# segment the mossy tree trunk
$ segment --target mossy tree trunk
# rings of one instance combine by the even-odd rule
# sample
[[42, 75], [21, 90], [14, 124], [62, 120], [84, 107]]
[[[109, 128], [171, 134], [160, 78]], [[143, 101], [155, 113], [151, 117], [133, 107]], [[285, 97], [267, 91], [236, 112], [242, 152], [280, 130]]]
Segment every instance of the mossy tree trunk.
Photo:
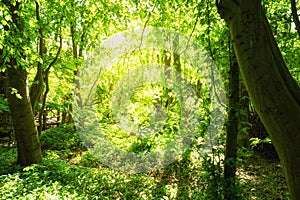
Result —
[[[20, 54], [10, 54], [0, 48], [0, 64], [6, 68], [6, 90], [9, 108], [17, 142], [17, 148], [18, 154], [17, 161], [19, 165], [26, 166], [35, 163], [41, 163], [42, 159], [40, 143], [36, 127], [28, 90], [26, 65], [21, 60], [25, 60], [24, 51], [24, 46], [28, 45], [24, 33], [23, 21], [24, 21], [22, 14], [20, 14], [23, 6], [20, 1], [12, 3], [7, 0], [1, 1], [8, 11], [11, 18], [10, 24], [3, 25], [6, 37], [4, 39], [7, 43], [8, 46], [3, 48], [11, 48]], [[19, 43], [19, 38], [22, 38], [23, 43]]]
[[[18, 159], [17, 161], [19, 165], [26, 166], [34, 163], [38, 163], [42, 162], [41, 148], [32, 110], [31, 104], [30, 103], [27, 85], [27, 71], [19, 67], [16, 68], [12, 67], [6, 70], [7, 76], [7, 84], [8, 88], [7, 95], [9, 107], [11, 114], [14, 129], [17, 142]], [[12, 92], [12, 89], [17, 91], [17, 94]]]
[[287, 67], [284, 62], [280, 51], [271, 31], [269, 23], [262, 8], [260, 0], [222, 0], [217, 2], [218, 10], [220, 15], [227, 23], [229, 27], [240, 69], [243, 78], [250, 97], [258, 114], [266, 128], [279, 155], [284, 170], [290, 193], [291, 199], [297, 200], [300, 199], [300, 155], [299, 151], [300, 145], [300, 89], [295, 81], [290, 74]]

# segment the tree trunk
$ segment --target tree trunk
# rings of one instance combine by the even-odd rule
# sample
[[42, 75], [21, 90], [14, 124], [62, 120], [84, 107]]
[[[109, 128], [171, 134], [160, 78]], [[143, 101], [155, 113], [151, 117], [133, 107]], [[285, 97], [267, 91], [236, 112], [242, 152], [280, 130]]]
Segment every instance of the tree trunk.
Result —
[[47, 120], [46, 118], [47, 116], [47, 112], [45, 116], [44, 112], [46, 105], [47, 96], [49, 91], [50, 91], [49, 84], [49, 75], [51, 67], [56, 63], [60, 54], [62, 46], [62, 40], [61, 31], [61, 27], [60, 29], [60, 45], [55, 57], [44, 72], [43, 73], [44, 76], [42, 77], [44, 78], [43, 81], [45, 84], [45, 91], [42, 97], [42, 104], [39, 115], [39, 123], [40, 125], [38, 131], [39, 136], [41, 135], [43, 128], [45, 131], [47, 124], [46, 125]]
[[46, 49], [45, 45], [44, 40], [43, 28], [41, 24], [40, 11], [40, 7], [38, 2], [35, 2], [36, 6], [36, 19], [40, 24], [40, 26], [38, 30], [39, 32], [38, 45], [37, 49], [39, 53], [40, 60], [37, 65], [37, 72], [35, 76], [34, 80], [30, 88], [30, 97], [33, 113], [35, 113], [35, 105], [38, 101], [39, 100], [44, 89], [43, 73], [43, 69], [42, 62], [44, 58], [44, 53], [46, 53]]
[[236, 184], [236, 162], [237, 144], [238, 128], [239, 124], [238, 120], [239, 104], [239, 73], [238, 64], [234, 55], [234, 53], [229, 50], [232, 55], [234, 56], [230, 56], [230, 62], [229, 81], [228, 110], [229, 108], [228, 114], [228, 118], [226, 130], [226, 145], [225, 154], [224, 173], [224, 177], [226, 182], [226, 186], [224, 190], [224, 196], [226, 200], [236, 200], [236, 188], [235, 190]]
[[32, 109], [35, 114], [35, 105], [38, 101], [39, 100], [42, 93], [44, 89], [43, 77], [42, 72], [42, 68], [41, 63], [38, 63], [37, 73], [36, 74], [33, 82], [30, 87], [30, 92], [29, 97], [30, 95]]
[[279, 155], [284, 170], [290, 193], [291, 199], [297, 200], [300, 199], [300, 156], [299, 152], [300, 142], [300, 89], [295, 81], [290, 74], [284, 62], [280, 51], [273, 36], [268, 22], [259, 0], [242, 0], [238, 1], [232, 0], [223, 0], [217, 3], [219, 13], [226, 21], [229, 26], [236, 54], [242, 75], [247, 89], [258, 114], [266, 128]]
[[[9, 14], [11, 17], [10, 26], [6, 25], [3, 25], [5, 31], [8, 33], [4, 39], [11, 48], [15, 48], [15, 52], [19, 52], [19, 54], [10, 54], [6, 51], [0, 49], [0, 64], [6, 67], [6, 88], [7, 98], [16, 138], [18, 155], [17, 161], [20, 165], [25, 166], [35, 163], [41, 163], [42, 159], [40, 143], [36, 127], [33, 113], [28, 92], [27, 77], [26, 66], [22, 64], [21, 59], [25, 60], [24, 51], [24, 46], [26, 47], [28, 41], [24, 34], [22, 8], [23, 7], [22, 2], [11, 3], [11, 1], [6, 0], [2, 0], [2, 2], [9, 10]], [[15, 44], [14, 41], [17, 41], [20, 37], [25, 42]], [[8, 60], [2, 59], [8, 56]]]
[[67, 115], [66, 111], [63, 111], [62, 114], [61, 124], [66, 124], [67, 119]]
[[243, 82], [240, 77], [240, 86], [239, 90], [240, 94], [239, 107], [239, 123], [237, 140], [237, 144], [238, 148], [242, 147], [246, 147], [249, 145], [249, 141], [250, 137], [249, 136], [249, 132], [248, 132], [250, 128], [249, 124], [250, 108], [250, 101], [248, 93]]
[[[17, 161], [19, 165], [26, 166], [34, 163], [38, 163], [42, 162], [41, 148], [32, 110], [29, 97], [27, 83], [27, 71], [19, 67], [11, 67], [6, 70], [7, 76], [7, 92], [8, 102], [13, 122], [14, 129], [17, 142], [18, 159]], [[11, 91], [12, 89], [17, 91], [17, 94]]]
[[295, 0], [290, 0], [291, 4], [291, 9], [292, 13], [293, 21], [295, 25], [295, 30], [296, 28], [299, 37], [300, 39], [300, 22], [297, 11], [296, 2]]

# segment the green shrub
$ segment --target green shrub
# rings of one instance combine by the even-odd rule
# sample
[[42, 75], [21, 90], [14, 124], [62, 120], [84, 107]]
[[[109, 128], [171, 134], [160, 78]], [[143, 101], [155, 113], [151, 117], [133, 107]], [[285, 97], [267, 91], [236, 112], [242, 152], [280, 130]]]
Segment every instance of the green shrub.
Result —
[[53, 128], [47, 130], [42, 132], [40, 140], [41, 141], [41, 145], [43, 150], [50, 150], [48, 149], [55, 150], [75, 150], [83, 147], [81, 141], [74, 125], [61, 125], [61, 126]]
[[17, 158], [16, 157], [17, 153], [16, 148], [8, 148], [0, 147], [0, 163], [1, 161], [0, 168], [0, 175], [9, 173], [13, 171], [15, 169], [12, 169], [17, 167], [13, 165], [15, 164]]

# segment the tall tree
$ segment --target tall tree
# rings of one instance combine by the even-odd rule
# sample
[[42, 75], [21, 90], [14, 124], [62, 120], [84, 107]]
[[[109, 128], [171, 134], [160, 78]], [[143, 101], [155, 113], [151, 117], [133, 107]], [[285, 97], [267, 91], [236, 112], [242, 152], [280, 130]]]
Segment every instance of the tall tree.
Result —
[[222, 0], [217, 2], [218, 11], [221, 17], [225, 20], [229, 27], [240, 69], [242, 75], [247, 89], [258, 114], [266, 128], [279, 155], [284, 170], [290, 193], [291, 199], [300, 199], [300, 156], [299, 152], [300, 142], [300, 88], [292, 77], [285, 64], [280, 51], [272, 34], [269, 23], [259, 0], [238, 0]]
[[[226, 129], [226, 141], [225, 156], [224, 173], [224, 177], [226, 182], [226, 186], [224, 192], [224, 196], [226, 200], [236, 200], [236, 173], [237, 141], [239, 124], [238, 120], [239, 120], [238, 116], [239, 108], [239, 73], [238, 64], [235, 56], [233, 51], [229, 48], [230, 62], [229, 76], [228, 107], [228, 117]], [[230, 48], [232, 45], [229, 44]]]
[[41, 151], [39, 139], [35, 123], [29, 96], [28, 92], [26, 64], [27, 66], [26, 57], [26, 50], [30, 50], [30, 36], [26, 27], [28, 24], [27, 20], [28, 15], [24, 14], [25, 10], [29, 14], [31, 10], [25, 4], [20, 1], [16, 2], [12, 2], [8, 0], [3, 0], [1, 4], [5, 6], [5, 20], [3, 25], [5, 33], [4, 43], [7, 45], [2, 49], [0, 49], [0, 57], [1, 65], [6, 68], [6, 78], [7, 96], [17, 142], [18, 158], [18, 163], [25, 166], [34, 163], [38, 163], [42, 161]]

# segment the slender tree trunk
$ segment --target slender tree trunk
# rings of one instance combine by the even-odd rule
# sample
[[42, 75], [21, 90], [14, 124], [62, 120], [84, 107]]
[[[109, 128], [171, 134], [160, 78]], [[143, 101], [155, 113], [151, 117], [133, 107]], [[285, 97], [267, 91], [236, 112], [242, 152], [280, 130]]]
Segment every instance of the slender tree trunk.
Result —
[[225, 161], [224, 168], [224, 176], [226, 185], [224, 189], [224, 198], [227, 200], [236, 200], [236, 163], [237, 141], [239, 121], [238, 122], [239, 102], [239, 73], [238, 64], [235, 56], [231, 56], [235, 54], [229, 50], [230, 54], [230, 62], [229, 81], [228, 109], [229, 109], [228, 113], [228, 117], [226, 133], [227, 137], [226, 138]]
[[[57, 52], [55, 57], [44, 72], [44, 77], [43, 81], [45, 84], [45, 91], [43, 95], [42, 102], [42, 106], [39, 115], [40, 126], [38, 130], [38, 134], [41, 135], [42, 132], [42, 126], [45, 129], [47, 120], [46, 122], [47, 113], [45, 116], [44, 112], [46, 105], [47, 96], [49, 91], [50, 91], [49, 82], [49, 75], [51, 67], [56, 63], [60, 54], [62, 46], [62, 40], [61, 31], [61, 27], [60, 29], [60, 41], [60, 45]], [[40, 125], [43, 121], [43, 126]]]
[[[35, 114], [35, 105], [38, 101], [44, 89], [43, 73], [43, 69], [42, 62], [41, 60], [37, 65], [37, 72], [35, 76], [34, 80], [31, 86], [30, 87], [30, 97], [32, 109]], [[41, 23], [38, 32], [39, 30], [38, 46], [37, 48], [39, 53], [40, 59], [43, 60], [46, 47], [45, 48], [43, 29]], [[40, 13], [40, 7], [38, 2], [35, 2], [36, 6], [36, 19], [40, 24], [41, 22]]]
[[229, 26], [236, 54], [242, 75], [248, 92], [258, 114], [266, 128], [279, 155], [284, 170], [290, 193], [291, 199], [296, 200], [300, 199], [300, 155], [299, 151], [300, 143], [300, 89], [295, 81], [290, 74], [284, 62], [280, 51], [274, 38], [264, 12], [262, 8], [260, 0], [242, 0], [238, 1], [232, 0], [222, 0], [217, 2], [219, 14], [224, 18]]
[[72, 114], [71, 114], [73, 111], [73, 104], [70, 104], [69, 107], [69, 112], [71, 113], [68, 113], [67, 118], [66, 124], [71, 124], [73, 121]]
[[[17, 162], [21, 165], [26, 166], [34, 163], [38, 163], [42, 162], [41, 148], [32, 110], [29, 97], [27, 83], [27, 72], [20, 67], [11, 67], [6, 70], [7, 76], [7, 93], [9, 108], [11, 112], [15, 134], [17, 142], [18, 159]], [[17, 95], [12, 92], [12, 88], [17, 91]]]
[[63, 111], [62, 114], [61, 124], [66, 124], [67, 119], [67, 115], [66, 111]]
[[[74, 74], [74, 80], [75, 84], [78, 84], [79, 82], [77, 81], [78, 73], [78, 66], [79, 68], [78, 59], [78, 47], [76, 37], [76, 21], [71, 23], [71, 31], [72, 43], [73, 57], [75, 61], [75, 68], [73, 72]], [[69, 109], [70, 113], [68, 115], [67, 120], [67, 124], [70, 124], [72, 121], [72, 116], [71, 114], [73, 110], [73, 105], [72, 102], [69, 106]], [[78, 87], [80, 86], [76, 85], [75, 88], [80, 88]], [[77, 92], [76, 90], [75, 92]]]
[[239, 111], [239, 122], [237, 144], [238, 148], [240, 147], [244, 147], [248, 146], [250, 137], [249, 136], [248, 130], [250, 129], [249, 122], [250, 109], [249, 111], [250, 103], [250, 101], [249, 96], [244, 84], [240, 77], [240, 85], [239, 92], [240, 90]]
[[298, 15], [296, 4], [296, 1], [294, 0], [290, 0], [291, 4], [291, 9], [292, 13], [293, 21], [295, 25], [295, 27], [297, 31], [299, 37], [300, 39], [300, 21]]

